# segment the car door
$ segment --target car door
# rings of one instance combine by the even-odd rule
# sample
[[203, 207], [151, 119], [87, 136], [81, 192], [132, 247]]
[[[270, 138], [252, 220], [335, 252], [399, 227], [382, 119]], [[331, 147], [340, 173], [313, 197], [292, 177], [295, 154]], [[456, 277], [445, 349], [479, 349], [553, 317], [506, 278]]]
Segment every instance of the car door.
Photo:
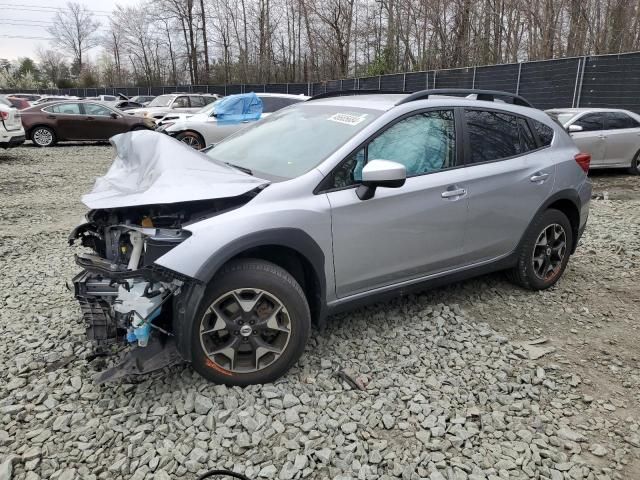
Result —
[[538, 209], [550, 195], [553, 189], [555, 169], [554, 157], [542, 143], [532, 127], [535, 121], [502, 111], [469, 108], [464, 110], [465, 154], [469, 208], [469, 218], [464, 243], [465, 262], [469, 264], [480, 264], [511, 253], [515, 248]]
[[615, 166], [626, 167], [630, 166], [633, 159], [640, 150], [640, 123], [624, 112], [607, 112], [604, 114], [605, 126], [603, 133], [606, 146], [604, 163], [608, 166]]
[[[464, 169], [458, 167], [458, 149], [453, 109], [435, 109], [413, 113], [395, 122], [345, 159], [333, 172], [326, 194], [331, 205], [336, 295], [342, 297], [455, 268], [460, 262], [467, 211]], [[355, 187], [359, 184], [362, 168], [366, 162], [375, 159], [391, 160], [404, 164], [407, 170], [407, 180], [401, 188], [378, 188], [373, 198], [363, 201], [358, 198]]]
[[568, 125], [575, 125], [583, 129], [577, 132], [570, 132], [570, 135], [580, 150], [587, 153], [591, 154], [591, 166], [600, 166], [604, 165], [606, 145], [604, 134], [604, 112], [593, 112], [582, 115]]
[[82, 106], [84, 110], [86, 125], [86, 138], [93, 140], [105, 140], [117, 134], [122, 133], [128, 130], [128, 125], [122, 121], [121, 117], [112, 118], [113, 111], [103, 105], [91, 103], [84, 103]]
[[56, 136], [59, 140], [80, 140], [85, 139], [85, 126], [84, 117], [80, 103], [68, 103], [56, 104], [42, 110], [46, 113], [46, 120], [53, 129]]

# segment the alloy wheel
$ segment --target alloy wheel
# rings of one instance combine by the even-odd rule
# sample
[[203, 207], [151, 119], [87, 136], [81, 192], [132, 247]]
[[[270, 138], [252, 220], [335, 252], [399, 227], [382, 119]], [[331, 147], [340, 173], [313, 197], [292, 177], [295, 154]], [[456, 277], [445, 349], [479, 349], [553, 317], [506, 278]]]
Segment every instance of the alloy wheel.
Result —
[[187, 135], [182, 138], [181, 141], [182, 142], [186, 144], [195, 149], [200, 150], [201, 148], [200, 141], [196, 138], [193, 136]]
[[37, 129], [33, 135], [33, 140], [37, 145], [42, 146], [47, 146], [51, 144], [53, 140], [53, 135], [49, 130], [45, 129]]
[[206, 311], [200, 323], [200, 339], [203, 350], [210, 361], [220, 368], [235, 373], [250, 373], [264, 369], [277, 360], [286, 350], [291, 334], [291, 319], [281, 300], [269, 292], [259, 289], [248, 288], [230, 291], [217, 298]]
[[537, 277], [545, 281], [547, 281], [555, 277], [561, 270], [567, 247], [566, 233], [563, 227], [558, 224], [551, 224], [544, 228], [538, 237], [534, 246], [532, 258], [533, 269]]

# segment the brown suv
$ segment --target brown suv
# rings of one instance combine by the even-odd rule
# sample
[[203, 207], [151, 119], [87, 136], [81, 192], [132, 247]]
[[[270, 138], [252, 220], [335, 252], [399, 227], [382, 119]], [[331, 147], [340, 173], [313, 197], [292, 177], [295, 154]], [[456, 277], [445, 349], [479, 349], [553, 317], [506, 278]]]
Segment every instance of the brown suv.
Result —
[[36, 145], [44, 147], [50, 146], [60, 141], [106, 140], [117, 134], [133, 130], [144, 129], [155, 129], [155, 123], [150, 119], [126, 115], [122, 112], [97, 102], [72, 100], [71, 101], [53, 102], [34, 106], [21, 111], [23, 124], [27, 138], [32, 140]]

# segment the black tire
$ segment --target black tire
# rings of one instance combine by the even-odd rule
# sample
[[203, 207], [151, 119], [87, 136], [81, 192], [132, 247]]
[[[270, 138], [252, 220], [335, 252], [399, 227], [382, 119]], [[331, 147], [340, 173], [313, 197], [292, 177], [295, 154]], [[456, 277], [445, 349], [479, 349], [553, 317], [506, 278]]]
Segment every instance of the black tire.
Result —
[[638, 151], [634, 157], [632, 161], [631, 165], [628, 170], [629, 174], [634, 175], [640, 175], [640, 151]]
[[51, 128], [44, 126], [36, 126], [31, 132], [30, 136], [33, 143], [38, 146], [43, 147], [48, 147], [52, 146], [56, 143], [57, 139], [55, 133]]
[[201, 135], [195, 132], [188, 131], [186, 132], [182, 132], [178, 134], [175, 138], [180, 141], [188, 145], [197, 150], [200, 150], [206, 147], [205, 142]]
[[[207, 380], [231, 386], [241, 386], [271, 382], [284, 375], [302, 355], [310, 333], [311, 318], [307, 300], [299, 284], [286, 270], [272, 263], [257, 259], [243, 259], [230, 262], [216, 275], [208, 287], [192, 321], [191, 360], [194, 369]], [[265, 341], [262, 333], [248, 333], [226, 328], [210, 333], [222, 318], [210, 312], [209, 308], [221, 298], [227, 298], [215, 306], [236, 304], [236, 317], [227, 316], [227, 327], [231, 322], [234, 328], [251, 330], [258, 327], [260, 308], [266, 303], [268, 308], [272, 307], [271, 299], [276, 299], [282, 306], [279, 322], [285, 317], [289, 332], [286, 342], [282, 342], [282, 332], [275, 333], [275, 341], [280, 341], [281, 353], [269, 353], [259, 357], [253, 342]], [[240, 371], [240, 366], [230, 367], [231, 358], [220, 354], [207, 355], [204, 348], [205, 343], [211, 354], [232, 342], [236, 342], [236, 348], [253, 349], [253, 354], [240, 351], [237, 358], [245, 361], [244, 368], [253, 368], [251, 364], [266, 358], [267, 364], [252, 371]], [[243, 307], [232, 298], [228, 300], [233, 291], [240, 293], [262, 291], [250, 313], [238, 311]], [[243, 315], [253, 315], [256, 324], [251, 328]], [[275, 306], [267, 315], [274, 319]], [[272, 335], [276, 330], [268, 329], [264, 335]], [[216, 310], [223, 313], [224, 307]], [[279, 323], [278, 328], [285, 326]], [[269, 301], [263, 301], [267, 296]]]
[[141, 125], [136, 125], [138, 126], [133, 127], [131, 131], [137, 131], [146, 130], [150, 130], [150, 129], [146, 127]]
[[[559, 279], [565, 270], [572, 250], [573, 240], [573, 233], [571, 225], [566, 215], [561, 211], [554, 209], [548, 209], [537, 216], [529, 227], [519, 248], [516, 267], [506, 273], [509, 279], [521, 287], [533, 290], [542, 290], [553, 286]], [[536, 245], [545, 243], [543, 236], [546, 232], [551, 232], [552, 236], [559, 235], [560, 228], [564, 237], [564, 249], [561, 258], [554, 252], [560, 248], [560, 240], [555, 240], [559, 242], [554, 246], [552, 242], [548, 246]], [[534, 260], [534, 256], [546, 258], [542, 262]], [[551, 267], [555, 264], [555, 268], [547, 273], [546, 269]], [[541, 269], [545, 271], [541, 277], [540, 273]], [[551, 248], [551, 254], [547, 253]]]

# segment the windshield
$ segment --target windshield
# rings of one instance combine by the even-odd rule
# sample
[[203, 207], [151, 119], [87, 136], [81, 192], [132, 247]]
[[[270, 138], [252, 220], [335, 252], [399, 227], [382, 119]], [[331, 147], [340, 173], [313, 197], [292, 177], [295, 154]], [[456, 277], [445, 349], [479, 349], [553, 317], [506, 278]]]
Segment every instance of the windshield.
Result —
[[290, 179], [305, 173], [318, 165], [348, 140], [378, 117], [383, 112], [360, 108], [305, 104], [299, 105], [278, 111], [251, 127], [241, 130], [218, 145], [207, 153], [212, 159], [250, 170], [259, 177], [261, 172], [272, 176]]
[[200, 114], [207, 114], [213, 111], [214, 107], [219, 103], [221, 99], [219, 99], [211, 103], [210, 103], [203, 107], [195, 113]]
[[161, 95], [157, 97], [147, 106], [152, 107], [162, 107], [169, 106], [174, 96], [170, 95]]
[[575, 113], [559, 112], [547, 112], [549, 116], [557, 122], [562, 126], [563, 126], [572, 118], [576, 115]]

